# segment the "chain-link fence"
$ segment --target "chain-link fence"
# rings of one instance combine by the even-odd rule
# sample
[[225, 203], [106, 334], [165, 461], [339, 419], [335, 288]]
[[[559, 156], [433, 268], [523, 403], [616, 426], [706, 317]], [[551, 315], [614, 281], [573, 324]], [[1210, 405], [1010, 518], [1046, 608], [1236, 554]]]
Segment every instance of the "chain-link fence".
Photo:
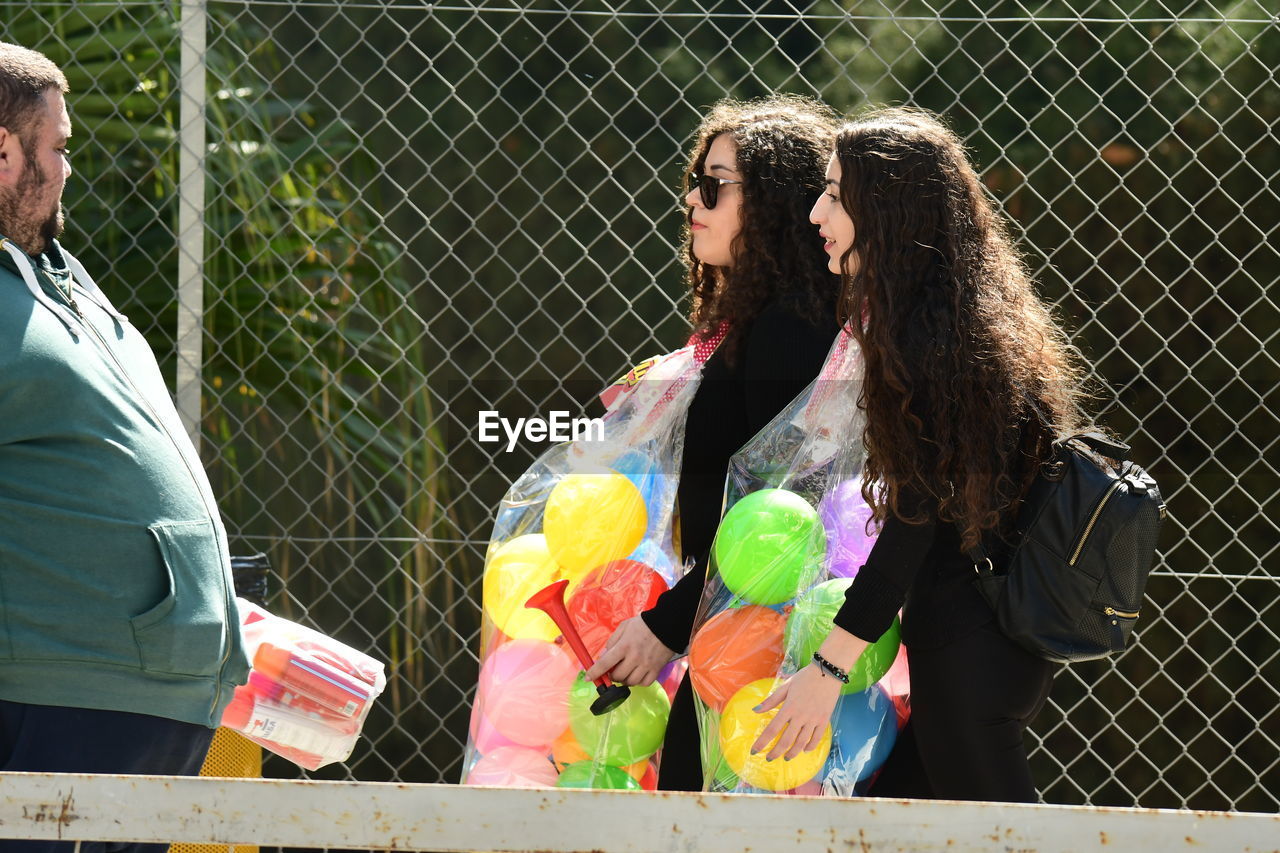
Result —
[[[165, 354], [175, 381], [195, 369], [203, 447], [237, 552], [267, 551], [273, 564], [272, 607], [388, 660], [392, 678], [351, 761], [317, 775], [372, 780], [457, 781], [475, 677], [481, 565], [493, 507], [538, 448], [478, 444], [475, 415], [482, 407], [516, 415], [576, 408], [634, 359], [684, 342], [677, 187], [685, 143], [708, 103], [780, 90], [818, 96], [843, 112], [869, 101], [913, 104], [942, 112], [966, 139], [987, 185], [1013, 218], [1036, 277], [1105, 383], [1096, 408], [1161, 482], [1171, 510], [1136, 647], [1118, 659], [1064, 668], [1031, 736], [1035, 772], [1048, 802], [1276, 811], [1280, 800], [1280, 576], [1276, 553], [1280, 490], [1276, 444], [1280, 373], [1276, 352], [1280, 142], [1280, 20], [1264, 1], [975, 2], [514, 0], [479, 5], [378, 2], [0, 2], [0, 37], [44, 50], [68, 71], [76, 139], [67, 242]], [[173, 356], [182, 317], [174, 291], [197, 273], [181, 304], [203, 316], [203, 350]], [[202, 107], [205, 140], [190, 135]]]

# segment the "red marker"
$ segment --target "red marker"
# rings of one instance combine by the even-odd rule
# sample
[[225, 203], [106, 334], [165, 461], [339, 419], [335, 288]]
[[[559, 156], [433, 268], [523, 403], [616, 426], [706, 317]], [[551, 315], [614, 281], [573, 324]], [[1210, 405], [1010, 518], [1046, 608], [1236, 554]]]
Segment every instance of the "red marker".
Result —
[[296, 691], [329, 709], [347, 717], [359, 716], [372, 698], [372, 687], [321, 661], [293, 653], [268, 643], [262, 643], [254, 657], [253, 669], [285, 688]]

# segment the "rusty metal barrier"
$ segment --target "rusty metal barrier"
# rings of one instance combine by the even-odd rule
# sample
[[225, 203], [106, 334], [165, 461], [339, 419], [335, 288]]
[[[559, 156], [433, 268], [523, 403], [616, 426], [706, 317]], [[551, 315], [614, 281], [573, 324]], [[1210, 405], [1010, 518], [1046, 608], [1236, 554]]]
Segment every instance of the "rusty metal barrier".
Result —
[[596, 851], [608, 853], [829, 850], [1070, 851], [1111, 847], [1118, 850], [1209, 849], [1218, 852], [1275, 850], [1280, 844], [1280, 815], [1174, 810], [925, 801], [547, 789], [507, 789], [421, 784], [0, 773], [0, 838], [282, 845], [291, 847], [455, 851]]

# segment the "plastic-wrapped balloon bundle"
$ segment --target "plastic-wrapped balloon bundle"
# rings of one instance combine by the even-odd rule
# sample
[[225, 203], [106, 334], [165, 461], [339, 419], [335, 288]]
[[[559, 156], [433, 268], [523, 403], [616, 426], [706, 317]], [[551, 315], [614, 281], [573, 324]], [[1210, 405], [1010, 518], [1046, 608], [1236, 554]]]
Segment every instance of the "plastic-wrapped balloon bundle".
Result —
[[640, 364], [602, 396], [608, 406], [603, 437], [582, 438], [549, 449], [510, 487], [497, 515], [484, 571], [481, 664], [463, 776], [464, 784], [529, 787], [544, 786], [638, 789], [656, 787], [656, 753], [663, 740], [672, 694], [684, 671], [676, 665], [667, 666], [656, 684], [631, 689], [631, 695], [618, 708], [597, 717], [590, 708], [598, 693], [554, 622], [544, 611], [525, 607], [529, 598], [555, 581], [568, 581], [564, 596], [567, 613], [593, 660], [620, 623], [650, 606], [680, 575], [672, 540], [672, 519], [682, 454], [685, 412], [696, 391], [707, 346], [691, 346]]
[[724, 511], [713, 545], [706, 584], [689, 651], [690, 678], [697, 698], [707, 791], [765, 791], [847, 796], [864, 791], [886, 758], [909, 711], [905, 650], [900, 647], [897, 621], [855, 662], [820, 746], [789, 760], [765, 760], [767, 749], [753, 756], [749, 749], [777, 711], [757, 714], [753, 709], [771, 693], [781, 679], [806, 665], [825, 639], [854, 576], [868, 556], [876, 536], [867, 527], [872, 513], [861, 495], [864, 417], [856, 405], [863, 364], [857, 345], [848, 334], [839, 335], [817, 380], [731, 459]]

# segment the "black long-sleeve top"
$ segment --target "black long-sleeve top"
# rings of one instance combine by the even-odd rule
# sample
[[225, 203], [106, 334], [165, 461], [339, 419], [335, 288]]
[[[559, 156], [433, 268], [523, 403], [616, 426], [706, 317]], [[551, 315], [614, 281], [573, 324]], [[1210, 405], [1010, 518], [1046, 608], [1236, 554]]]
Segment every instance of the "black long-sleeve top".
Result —
[[[908, 647], [925, 648], [940, 646], [994, 619], [994, 613], [975, 587], [973, 562], [962, 552], [959, 531], [954, 524], [940, 522], [933, 516], [925, 524], [911, 525], [891, 515], [885, 522], [872, 549], [846, 593], [846, 600], [833, 620], [836, 625], [869, 642], [875, 642], [890, 626], [895, 615], [902, 608], [901, 637]], [[992, 555], [1001, 554], [1001, 543], [984, 537], [984, 544]]]

